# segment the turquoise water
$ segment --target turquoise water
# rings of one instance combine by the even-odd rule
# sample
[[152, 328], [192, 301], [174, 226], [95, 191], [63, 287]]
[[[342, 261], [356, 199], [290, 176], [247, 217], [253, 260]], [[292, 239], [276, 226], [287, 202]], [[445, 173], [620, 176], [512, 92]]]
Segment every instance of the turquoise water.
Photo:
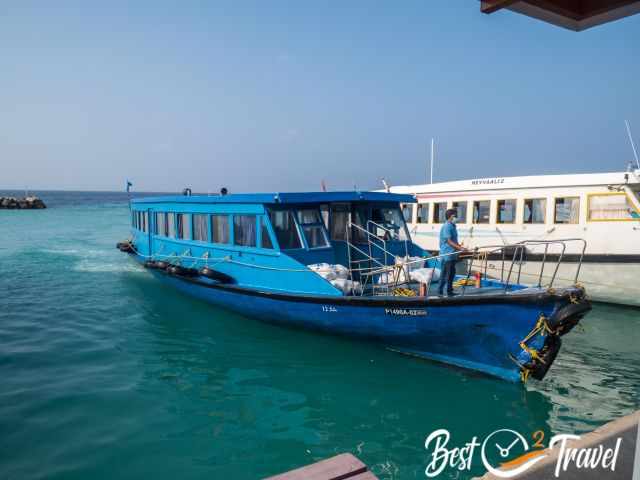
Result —
[[[62, 478], [199, 478], [248, 479], [271, 475], [345, 451], [358, 455], [382, 479], [422, 478], [429, 459], [424, 447], [424, 438], [436, 428], [448, 428], [456, 445], [505, 427], [525, 432], [580, 433], [640, 407], [640, 310], [597, 305], [580, 327], [565, 337], [562, 353], [543, 382], [531, 381], [524, 387], [396, 354], [370, 344], [267, 325], [214, 308], [161, 285], [114, 247], [127, 236], [128, 214], [125, 197], [120, 194], [41, 193], [51, 208], [41, 211], [0, 211], [0, 479]], [[449, 470], [443, 478], [468, 478], [470, 474]], [[477, 459], [471, 474], [483, 472]]]

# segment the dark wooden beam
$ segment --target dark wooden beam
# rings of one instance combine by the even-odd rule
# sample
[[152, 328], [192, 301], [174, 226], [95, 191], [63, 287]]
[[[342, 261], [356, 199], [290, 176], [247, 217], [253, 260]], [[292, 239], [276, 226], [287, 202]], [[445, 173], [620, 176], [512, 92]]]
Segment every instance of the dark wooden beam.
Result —
[[481, 0], [481, 12], [486, 14], [490, 14], [501, 9], [510, 7], [519, 0]]
[[575, 31], [579, 31], [632, 15], [640, 13], [640, 0], [480, 0], [482, 13], [489, 14], [502, 9], [506, 9], [548, 22]]

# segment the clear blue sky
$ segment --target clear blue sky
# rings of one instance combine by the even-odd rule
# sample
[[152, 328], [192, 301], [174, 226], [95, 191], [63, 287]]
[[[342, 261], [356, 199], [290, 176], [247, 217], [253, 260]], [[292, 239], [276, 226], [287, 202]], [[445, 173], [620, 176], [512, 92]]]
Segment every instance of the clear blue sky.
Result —
[[506, 10], [488, 16], [480, 13], [477, 0], [335, 1], [183, 1], [43, 2], [5, 1], [0, 8], [0, 188], [121, 190], [127, 176], [138, 190], [176, 191], [187, 185], [198, 191], [217, 191], [223, 184], [232, 191], [317, 190], [323, 177], [331, 189], [378, 188], [381, 176], [396, 184], [424, 182], [426, 176], [429, 138], [437, 138], [436, 181], [483, 176], [623, 170], [632, 156], [623, 123], [627, 118], [640, 141], [640, 14], [577, 34]]

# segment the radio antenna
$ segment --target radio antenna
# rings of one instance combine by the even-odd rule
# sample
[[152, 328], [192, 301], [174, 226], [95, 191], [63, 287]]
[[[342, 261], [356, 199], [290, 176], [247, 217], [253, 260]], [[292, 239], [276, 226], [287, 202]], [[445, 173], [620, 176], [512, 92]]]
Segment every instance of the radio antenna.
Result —
[[629, 139], [634, 155], [638, 169], [640, 169], [640, 162], [633, 138], [631, 132], [630, 126], [628, 120], [625, 120], [626, 129], [628, 134]]

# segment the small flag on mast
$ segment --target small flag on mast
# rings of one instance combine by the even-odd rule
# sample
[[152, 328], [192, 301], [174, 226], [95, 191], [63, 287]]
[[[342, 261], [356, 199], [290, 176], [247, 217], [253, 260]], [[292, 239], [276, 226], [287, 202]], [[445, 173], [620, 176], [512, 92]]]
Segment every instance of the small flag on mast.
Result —
[[126, 182], [126, 190], [128, 194], [130, 192], [130, 188], [134, 185], [128, 180]]

